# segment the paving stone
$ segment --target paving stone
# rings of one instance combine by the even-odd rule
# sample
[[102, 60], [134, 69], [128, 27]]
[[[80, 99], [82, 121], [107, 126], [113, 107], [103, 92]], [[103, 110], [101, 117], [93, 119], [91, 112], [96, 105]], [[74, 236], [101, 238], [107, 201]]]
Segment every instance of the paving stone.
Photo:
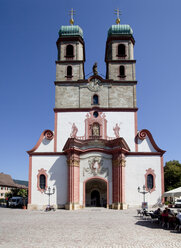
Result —
[[58, 210], [54, 212], [32, 211], [17, 209], [12, 209], [0, 208], [0, 248], [49, 248], [66, 247], [75, 248], [79, 247], [94, 248], [175, 248], [180, 247], [181, 239], [181, 233], [174, 232], [173, 230], [166, 230], [148, 220], [142, 220], [137, 214], [136, 209], [130, 209], [122, 211], [98, 208], [88, 208], [81, 210], [74, 211]]

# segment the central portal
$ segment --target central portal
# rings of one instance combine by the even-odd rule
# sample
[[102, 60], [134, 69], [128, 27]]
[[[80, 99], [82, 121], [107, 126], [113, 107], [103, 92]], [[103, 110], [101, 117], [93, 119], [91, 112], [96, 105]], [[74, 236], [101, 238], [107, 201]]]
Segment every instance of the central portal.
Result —
[[107, 205], [107, 184], [104, 180], [98, 179], [91, 179], [87, 181], [85, 186], [86, 202], [85, 206], [88, 207], [106, 207]]

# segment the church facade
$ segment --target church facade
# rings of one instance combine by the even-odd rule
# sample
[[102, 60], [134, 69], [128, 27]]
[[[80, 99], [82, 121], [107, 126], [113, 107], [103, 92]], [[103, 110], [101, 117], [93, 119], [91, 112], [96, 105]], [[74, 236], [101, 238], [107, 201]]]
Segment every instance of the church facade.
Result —
[[138, 130], [137, 123], [136, 84], [134, 50], [135, 42], [131, 26], [118, 24], [109, 27], [105, 52], [106, 78], [102, 78], [98, 73], [96, 63], [94, 64], [92, 75], [86, 80], [84, 71], [85, 49], [82, 30], [78, 25], [62, 26], [59, 32], [59, 37], [57, 41], [58, 57], [56, 64], [55, 99], [55, 109], [54, 131], [50, 130], [43, 131], [35, 147], [29, 151], [29, 190], [28, 209], [44, 209], [48, 203], [48, 197], [46, 193], [48, 188], [55, 189], [55, 193], [51, 195], [51, 204], [58, 208], [65, 208], [71, 210], [92, 206], [120, 209], [140, 205], [142, 201], [142, 195], [138, 193], [138, 187], [144, 185], [149, 192], [146, 196], [150, 206], [159, 202], [164, 191], [163, 157], [164, 151], [157, 146], [150, 132], [146, 129]]

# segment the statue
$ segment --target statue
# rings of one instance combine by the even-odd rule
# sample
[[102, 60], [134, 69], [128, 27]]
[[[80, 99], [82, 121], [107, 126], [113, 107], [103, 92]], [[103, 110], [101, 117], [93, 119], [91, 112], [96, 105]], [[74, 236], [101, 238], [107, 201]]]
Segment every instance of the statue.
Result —
[[97, 62], [95, 62], [92, 69], [93, 70], [93, 74], [96, 75], [98, 75], [97, 66]]
[[99, 124], [95, 123], [94, 125], [93, 123], [92, 132], [92, 136], [100, 136], [100, 129]]
[[116, 122], [116, 125], [113, 129], [114, 133], [117, 139], [118, 138], [121, 136], [119, 134], [120, 128]]
[[72, 130], [70, 136], [72, 138], [76, 138], [77, 132], [78, 132], [78, 128], [76, 127], [75, 123], [73, 123], [72, 128]]

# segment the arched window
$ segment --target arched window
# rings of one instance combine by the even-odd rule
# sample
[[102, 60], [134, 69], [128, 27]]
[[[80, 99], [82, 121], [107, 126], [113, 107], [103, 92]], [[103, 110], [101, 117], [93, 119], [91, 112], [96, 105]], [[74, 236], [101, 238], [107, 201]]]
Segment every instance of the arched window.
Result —
[[100, 135], [100, 127], [98, 123], [94, 123], [92, 126], [92, 136], [95, 137], [99, 137]]
[[73, 57], [74, 56], [73, 51], [74, 53], [74, 49], [72, 45], [67, 45], [66, 50], [66, 57]]
[[154, 185], [154, 179], [152, 174], [148, 174], [147, 177], [147, 188], [149, 189], [153, 189]]
[[95, 94], [94, 96], [93, 94], [93, 103], [94, 105], [99, 104], [99, 96]]
[[118, 57], [125, 57], [126, 56], [125, 49], [125, 45], [123, 44], [119, 44], [118, 47]]
[[125, 77], [125, 67], [124, 66], [120, 66], [119, 71], [119, 76], [121, 77]]
[[44, 174], [41, 174], [40, 176], [39, 185], [40, 189], [45, 189], [46, 187], [46, 178]]
[[48, 176], [45, 169], [41, 168], [42, 169], [38, 170], [37, 179], [37, 186], [38, 192], [39, 190], [42, 194], [47, 188], [47, 186]]
[[68, 78], [72, 77], [72, 66], [68, 66], [67, 69], [67, 77], [70, 77]]

